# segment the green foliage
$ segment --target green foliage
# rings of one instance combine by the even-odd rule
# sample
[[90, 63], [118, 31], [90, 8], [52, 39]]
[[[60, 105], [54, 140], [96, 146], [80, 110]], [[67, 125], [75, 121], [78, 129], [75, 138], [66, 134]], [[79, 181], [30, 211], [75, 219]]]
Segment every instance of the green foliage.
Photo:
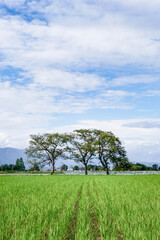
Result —
[[145, 165], [140, 163], [136, 163], [135, 166], [136, 166], [136, 170], [142, 171], [155, 170], [151, 167], [149, 167]]
[[59, 134], [57, 133], [53, 134], [31, 135], [30, 145], [28, 149], [26, 149], [26, 154], [28, 158], [28, 162], [33, 165], [36, 160], [36, 164], [52, 165], [51, 173], [54, 173], [55, 167], [55, 161], [61, 157], [65, 158], [69, 157], [75, 161], [83, 164], [85, 169], [85, 173], [86, 175], [89, 168], [87, 168], [88, 164], [91, 164], [92, 159], [98, 158], [102, 165], [103, 169], [105, 169], [107, 174], [109, 174], [109, 166], [111, 163], [114, 164], [114, 168], [118, 170], [125, 170], [129, 168], [129, 162], [126, 156], [126, 152], [120, 141], [118, 137], [115, 137], [112, 132], [105, 132], [100, 130], [92, 129], [81, 129], [77, 130], [74, 130], [74, 132], [69, 134]]
[[68, 166], [64, 164], [61, 166], [61, 171], [67, 171], [68, 170]]
[[109, 174], [109, 164], [111, 163], [118, 169], [125, 169], [128, 163], [129, 163], [127, 158], [126, 156], [126, 152], [120, 141], [118, 137], [114, 136], [115, 135], [111, 132], [106, 132], [99, 130], [93, 130], [95, 136], [96, 146], [96, 151], [99, 159], [102, 165], [105, 169], [106, 170], [106, 174]]
[[94, 171], [98, 170], [98, 166], [96, 165], [89, 164], [87, 167], [87, 170], [94, 170]]
[[35, 163], [34, 161], [29, 169], [29, 171], [40, 171], [40, 167], [38, 163], [35, 161]]
[[87, 174], [87, 166], [89, 162], [95, 155], [96, 148], [95, 145], [95, 140], [94, 135], [92, 130], [88, 129], [79, 129], [81, 130], [76, 130], [75, 129], [74, 134], [70, 134], [70, 138], [71, 148], [70, 146], [71, 158], [73, 158], [76, 162], [80, 162], [84, 165], [85, 169], [85, 174]]
[[0, 166], [0, 171], [13, 171], [14, 167], [14, 165], [13, 164], [7, 165], [9, 164], [5, 164]]
[[[130, 163], [128, 162], [125, 169], [124, 170], [139, 171], [152, 171], [156, 170], [152, 167], [146, 166], [145, 164], [139, 163], [135, 163], [137, 164]], [[158, 169], [158, 164], [156, 167], [157, 171]], [[120, 170], [115, 168], [114, 168], [114, 170]]]
[[39, 135], [41, 134], [35, 135], [31, 135], [30, 145], [29, 148], [27, 148], [25, 152], [28, 158], [28, 162], [31, 164], [33, 164], [36, 160], [37, 164], [52, 165], [51, 174], [53, 174], [55, 170], [55, 162], [59, 157], [63, 157], [65, 156], [66, 148], [66, 144], [68, 140], [67, 135], [58, 133], [50, 134], [46, 133], [46, 134]]
[[24, 171], [25, 169], [25, 165], [24, 164], [22, 156], [21, 158], [16, 160], [16, 163], [14, 167], [14, 170], [19, 171]]
[[73, 171], [79, 171], [79, 167], [77, 165], [73, 167]]
[[6, 172], [10, 171], [8, 172], [13, 171], [11, 172], [16, 171], [25, 171], [25, 166], [22, 156], [21, 158], [16, 160], [16, 164], [15, 165], [13, 164], [8, 164], [10, 165], [6, 164], [0, 166], [0, 171], [8, 171]]
[[87, 170], [96, 171], [100, 171], [105, 170], [103, 166], [90, 164], [87, 166]]
[[158, 167], [159, 169], [158, 164], [153, 164], [152, 167], [153, 170], [158, 171]]

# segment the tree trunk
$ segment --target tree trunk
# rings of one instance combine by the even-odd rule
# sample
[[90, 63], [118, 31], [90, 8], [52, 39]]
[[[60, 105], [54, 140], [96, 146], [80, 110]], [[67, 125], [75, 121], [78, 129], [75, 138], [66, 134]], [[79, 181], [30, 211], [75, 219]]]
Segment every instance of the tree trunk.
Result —
[[51, 175], [53, 175], [55, 170], [55, 165], [54, 167], [55, 163], [53, 159], [52, 161], [52, 166], [51, 171]]
[[106, 175], [109, 175], [110, 174], [109, 171], [108, 167], [106, 167]]
[[87, 166], [86, 164], [85, 167], [85, 175], [88, 175]]

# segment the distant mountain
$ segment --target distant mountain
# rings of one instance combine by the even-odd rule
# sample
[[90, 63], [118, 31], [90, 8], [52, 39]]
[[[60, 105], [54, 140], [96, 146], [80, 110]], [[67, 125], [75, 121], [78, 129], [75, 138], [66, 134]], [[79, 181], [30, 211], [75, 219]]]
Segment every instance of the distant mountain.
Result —
[[[23, 149], [19, 149], [8, 147], [4, 148], [0, 148], [0, 165], [5, 164], [15, 164], [17, 159], [18, 158], [22, 157], [24, 161], [26, 168], [29, 167], [29, 164], [26, 163], [27, 157], [26, 159], [25, 150]], [[78, 164], [72, 160], [67, 159], [69, 160], [58, 159], [56, 162], [56, 168], [58, 168], [64, 164], [68, 165], [69, 169], [70, 168], [76, 165], [80, 165]], [[148, 166], [153, 166], [151, 165], [155, 163], [159, 165], [160, 165], [160, 162], [158, 161], [151, 161], [153, 162], [145, 161], [140, 161], [138, 158], [136, 162], [135, 159], [137, 158], [133, 158], [133, 155], [131, 160], [129, 157], [130, 161], [134, 163], [138, 162], [144, 164]], [[94, 159], [92, 163], [97, 164], [99, 164], [99, 161]], [[51, 167], [47, 166], [43, 169], [51, 169], [49, 168]]]
[[5, 164], [15, 164], [17, 159], [18, 158], [22, 157], [25, 163], [26, 159], [25, 150], [23, 149], [19, 149], [8, 147], [5, 148], [0, 148], [0, 165]]
[[[18, 158], [22, 157], [24, 161], [26, 168], [30, 167], [29, 166], [28, 162], [27, 164], [26, 161], [27, 159], [25, 153], [24, 154], [25, 150], [23, 149], [19, 149], [8, 147], [4, 148], [0, 148], [0, 165], [7, 164], [15, 164], [17, 159]], [[75, 165], [76, 163], [72, 160], [64, 160], [59, 159], [58, 161], [57, 159], [55, 166], [56, 164], [56, 168], [60, 167], [64, 163], [70, 167]], [[52, 167], [48, 166], [45, 166], [44, 169], [49, 169]]]

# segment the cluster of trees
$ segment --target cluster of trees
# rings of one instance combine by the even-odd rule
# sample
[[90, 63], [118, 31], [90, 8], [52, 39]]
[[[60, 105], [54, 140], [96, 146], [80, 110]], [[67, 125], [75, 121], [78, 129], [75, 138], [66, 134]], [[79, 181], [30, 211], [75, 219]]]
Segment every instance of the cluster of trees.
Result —
[[[117, 166], [114, 166], [112, 170], [115, 171], [128, 171], [126, 170], [135, 171], [157, 171], [159, 170], [160, 172], [160, 166], [157, 165], [159, 164], [154, 164], [151, 166], [147, 166], [144, 164], [138, 163], [134, 164], [134, 163], [129, 162], [125, 165], [125, 169], [121, 167]], [[103, 171], [106, 169], [103, 166], [94, 164], [93, 166], [93, 164], [89, 164], [88, 166], [87, 164], [87, 170], [96, 171]], [[76, 166], [72, 167], [72, 170], [75, 171], [77, 171], [81, 170], [82, 171], [86, 169], [84, 167], [80, 167], [77, 165], [75, 165]], [[64, 163], [61, 167], [61, 171], [66, 171], [68, 170], [68, 166], [65, 164]]]
[[25, 171], [25, 167], [24, 162], [22, 157], [18, 159], [17, 159], [15, 164], [8, 164], [10, 165], [6, 164], [0, 166], [0, 171]]
[[[87, 170], [96, 171], [100, 171], [105, 170], [103, 166], [94, 164], [95, 165], [91, 164], [88, 164], [87, 166]], [[72, 165], [71, 169], [74, 171], [83, 171], [86, 169], [82, 166], [75, 165], [74, 168]], [[68, 166], [65, 164], [63, 164], [60, 169], [62, 170], [60, 171], [67, 171], [68, 170]]]
[[[88, 164], [87, 169], [87, 170], [94, 171], [101, 171], [106, 169], [102, 166], [94, 164], [95, 165], [91, 164]], [[84, 170], [84, 167], [82, 167], [74, 166], [73, 169], [73, 171], [80, 170]]]
[[28, 162], [32, 165], [37, 164], [46, 165], [51, 164], [51, 174], [53, 174], [55, 170], [55, 161], [60, 158], [69, 158], [75, 161], [84, 165], [85, 173], [87, 176], [88, 166], [94, 158], [99, 160], [106, 172], [106, 174], [109, 174], [109, 166], [111, 162], [115, 167], [126, 169], [129, 163], [126, 152], [119, 138], [115, 136], [112, 132], [108, 132], [95, 129], [82, 129], [78, 130], [74, 130], [73, 133], [65, 134], [61, 134], [57, 133], [49, 134], [50, 133], [43, 134], [31, 135], [29, 145], [25, 152], [27, 156]]
[[[94, 164], [90, 164], [88, 165], [87, 166], [87, 170], [96, 171], [101, 171], [106, 169], [102, 166], [100, 165], [94, 165], [96, 164], [92, 165]], [[73, 167], [73, 171], [85, 170], [84, 167], [80, 167], [76, 165], [76, 166]]]
[[138, 163], [134, 164], [130, 163], [130, 165], [129, 170], [134, 171], [156, 171], [160, 170], [160, 166], [157, 165], [159, 164], [154, 164], [150, 167], [145, 165], [145, 164]]

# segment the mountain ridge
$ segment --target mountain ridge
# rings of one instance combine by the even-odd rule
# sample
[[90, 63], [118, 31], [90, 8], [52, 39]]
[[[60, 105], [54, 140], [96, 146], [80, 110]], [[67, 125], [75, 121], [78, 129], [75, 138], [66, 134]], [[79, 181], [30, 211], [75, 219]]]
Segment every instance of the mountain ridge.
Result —
[[[18, 158], [22, 157], [27, 168], [28, 165], [27, 160], [27, 156], [25, 154], [25, 149], [21, 149], [10, 147], [6, 147], [4, 148], [0, 148], [0, 165], [7, 164], [15, 164], [17, 159]], [[56, 166], [58, 167], [64, 163], [69, 165], [72, 166], [77, 165], [77, 163], [72, 160], [60, 160], [56, 162]], [[131, 162], [136, 163], [138, 162], [146, 165], [147, 166], [153, 166], [151, 165], [156, 164], [160, 165], [159, 162], [155, 161], [151, 162], [139, 161], [133, 161]], [[100, 162], [98, 161], [93, 161], [93, 164], [97, 164]]]
[[19, 149], [11, 147], [6, 147], [4, 148], [0, 148], [0, 165], [5, 164], [15, 164], [17, 159], [18, 158], [22, 157], [25, 162], [27, 158], [26, 159], [25, 150], [23, 149]]

